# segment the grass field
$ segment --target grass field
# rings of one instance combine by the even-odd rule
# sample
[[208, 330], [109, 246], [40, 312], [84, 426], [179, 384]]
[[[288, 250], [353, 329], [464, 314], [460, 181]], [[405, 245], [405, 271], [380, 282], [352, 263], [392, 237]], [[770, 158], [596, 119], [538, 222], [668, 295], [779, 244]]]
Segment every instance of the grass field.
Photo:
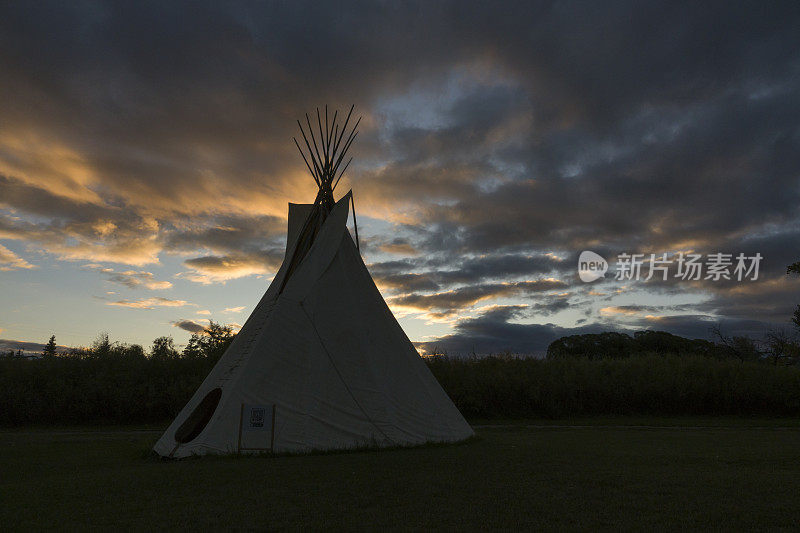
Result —
[[210, 457], [177, 461], [158, 460], [148, 450], [158, 436], [154, 428], [105, 428], [17, 429], [0, 431], [0, 523], [4, 529], [26, 530], [48, 528], [71, 529], [397, 529], [560, 528], [575, 529], [728, 528], [787, 529], [797, 527], [800, 517], [800, 423], [794, 420], [702, 418], [660, 419], [651, 418], [510, 422], [493, 427], [478, 425], [476, 438], [464, 444], [388, 451], [276, 457]]

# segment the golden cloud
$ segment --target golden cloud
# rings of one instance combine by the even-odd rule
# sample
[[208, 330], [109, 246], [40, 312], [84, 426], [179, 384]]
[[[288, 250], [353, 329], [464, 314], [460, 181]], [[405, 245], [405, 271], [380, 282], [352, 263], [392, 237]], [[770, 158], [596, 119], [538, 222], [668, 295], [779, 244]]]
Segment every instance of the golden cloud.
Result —
[[37, 268], [35, 265], [31, 264], [4, 246], [0, 244], [0, 271], [9, 271], [21, 269], [30, 269]]
[[203, 284], [217, 283], [239, 278], [250, 275], [257, 275], [274, 274], [277, 268], [277, 263], [261, 254], [250, 255], [244, 254], [233, 254], [224, 256], [206, 256], [187, 260], [183, 263], [192, 270], [191, 271], [179, 273], [176, 277]]
[[517, 296], [521, 294], [548, 291], [564, 288], [567, 284], [551, 277], [537, 280], [516, 282], [496, 283], [457, 288], [452, 290], [427, 294], [413, 293], [394, 297], [389, 300], [393, 307], [404, 308], [427, 312], [437, 311], [440, 317], [446, 317], [442, 312], [450, 312], [456, 309], [472, 306], [480, 302], [498, 298]]
[[599, 313], [605, 315], [611, 315], [634, 316], [640, 314], [642, 311], [642, 309], [637, 307], [623, 306], [610, 306], [599, 309]]
[[191, 305], [186, 300], [176, 300], [160, 297], [149, 298], [136, 300], [122, 300], [109, 302], [105, 305], [142, 309], [153, 309], [157, 307], [181, 307]]
[[399, 255], [411, 256], [415, 256], [419, 254], [418, 250], [410, 243], [386, 243], [380, 245], [379, 249], [384, 252]]
[[28, 184], [45, 189], [56, 195], [80, 202], [102, 204], [102, 200], [96, 192], [90, 189], [89, 185], [97, 182], [97, 177], [91, 165], [81, 153], [58, 140], [45, 139], [42, 135], [30, 129], [24, 130], [17, 129], [14, 133], [0, 131], [0, 152], [14, 154], [14, 158], [0, 158], [0, 173], [16, 177]]
[[172, 288], [172, 282], [156, 280], [153, 273], [145, 271], [125, 270], [127, 271], [116, 271], [112, 268], [108, 267], [103, 267], [98, 264], [89, 264], [83, 266], [90, 269], [95, 269], [107, 276], [107, 280], [111, 282], [120, 284], [132, 289], [143, 288], [151, 290], [162, 290]]

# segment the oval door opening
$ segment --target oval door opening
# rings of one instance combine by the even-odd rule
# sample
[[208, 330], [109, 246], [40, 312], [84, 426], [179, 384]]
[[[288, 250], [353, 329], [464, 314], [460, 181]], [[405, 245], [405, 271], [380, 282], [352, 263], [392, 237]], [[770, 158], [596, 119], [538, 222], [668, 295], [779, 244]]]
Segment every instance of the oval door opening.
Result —
[[213, 415], [220, 400], [222, 392], [221, 388], [215, 388], [207, 394], [185, 421], [177, 430], [174, 437], [176, 442], [183, 444], [190, 442], [196, 438], [202, 431], [208, 423]]

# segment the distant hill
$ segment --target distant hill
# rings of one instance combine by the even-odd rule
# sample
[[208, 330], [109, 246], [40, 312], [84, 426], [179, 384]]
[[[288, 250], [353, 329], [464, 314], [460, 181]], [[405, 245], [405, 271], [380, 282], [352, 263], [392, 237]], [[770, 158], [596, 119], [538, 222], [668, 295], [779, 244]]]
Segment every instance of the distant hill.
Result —
[[[0, 353], [4, 353], [10, 351], [16, 352], [21, 349], [24, 356], [40, 356], [44, 348], [45, 344], [43, 343], [32, 342], [4, 339], [0, 339]], [[60, 345], [57, 346], [57, 351], [67, 351], [68, 347]]]

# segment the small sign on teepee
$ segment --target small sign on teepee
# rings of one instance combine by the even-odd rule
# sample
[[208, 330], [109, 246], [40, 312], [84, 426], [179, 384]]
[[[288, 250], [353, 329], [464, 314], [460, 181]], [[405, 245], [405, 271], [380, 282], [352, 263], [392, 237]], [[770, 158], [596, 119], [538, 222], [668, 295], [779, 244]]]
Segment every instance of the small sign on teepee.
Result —
[[273, 447], [273, 442], [275, 414], [275, 405], [258, 405], [242, 404], [240, 421], [238, 450], [254, 450], [271, 451]]

